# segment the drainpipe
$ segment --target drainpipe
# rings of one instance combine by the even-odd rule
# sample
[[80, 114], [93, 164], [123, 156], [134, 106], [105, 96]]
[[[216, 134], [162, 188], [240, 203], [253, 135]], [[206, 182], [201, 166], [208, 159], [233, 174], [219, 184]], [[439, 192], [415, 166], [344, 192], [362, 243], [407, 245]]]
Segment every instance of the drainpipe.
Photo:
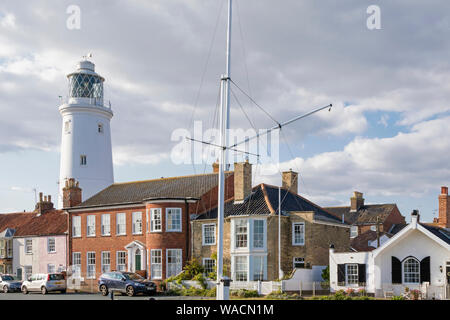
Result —
[[189, 259], [189, 242], [190, 238], [189, 236], [190, 232], [189, 225], [189, 205], [187, 199], [185, 199], [185, 203], [186, 219], [186, 232], [185, 230], [186, 244], [185, 254], [186, 258], [185, 261], [186, 263]]

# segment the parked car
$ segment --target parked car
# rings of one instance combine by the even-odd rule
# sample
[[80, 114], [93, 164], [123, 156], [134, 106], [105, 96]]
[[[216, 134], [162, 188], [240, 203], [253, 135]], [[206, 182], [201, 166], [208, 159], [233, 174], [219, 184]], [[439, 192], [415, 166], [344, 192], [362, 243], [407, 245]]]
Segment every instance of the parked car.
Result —
[[62, 293], [66, 293], [66, 281], [63, 274], [59, 273], [46, 273], [44, 274], [34, 274], [22, 283], [21, 290], [25, 294], [35, 291], [39, 291], [43, 294], [47, 294], [48, 292], [55, 291], [59, 291]]
[[141, 276], [135, 273], [129, 272], [108, 272], [101, 275], [98, 281], [99, 289], [103, 296], [107, 296], [110, 291], [116, 291], [127, 294], [129, 296], [133, 296], [138, 293], [149, 294], [154, 294], [156, 291], [156, 284], [153, 282], [147, 280]]
[[15, 279], [12, 275], [2, 274], [0, 276], [0, 289], [5, 293], [19, 291], [21, 290], [21, 286], [22, 282], [18, 280]]

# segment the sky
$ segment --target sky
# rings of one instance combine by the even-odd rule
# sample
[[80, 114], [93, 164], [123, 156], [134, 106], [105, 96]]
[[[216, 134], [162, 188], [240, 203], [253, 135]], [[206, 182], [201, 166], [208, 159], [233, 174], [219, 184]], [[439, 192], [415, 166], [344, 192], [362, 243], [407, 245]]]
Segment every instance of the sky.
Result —
[[[298, 1], [234, 0], [231, 54], [231, 78], [274, 118], [281, 122], [332, 102], [332, 112], [323, 111], [285, 127], [281, 133], [279, 171], [291, 169], [300, 172], [299, 193], [322, 206], [349, 205], [353, 190], [363, 192], [367, 203], [396, 203], [409, 222], [412, 209], [419, 209], [423, 220], [431, 221], [437, 215], [439, 187], [450, 184], [450, 63], [448, 57], [450, 46], [450, 3], [446, 1], [395, 0]], [[105, 77], [105, 101], [111, 101], [114, 116], [111, 123], [115, 182], [119, 182], [211, 172], [210, 164], [192, 166], [176, 164], [171, 157], [176, 141], [171, 140], [172, 133], [179, 128], [192, 129], [192, 121], [202, 121], [204, 129], [213, 126], [220, 75], [225, 72], [226, 0], [163, 0], [45, 1], [3, 0], [0, 4], [0, 213], [34, 209], [35, 189], [57, 199], [61, 126], [58, 97], [67, 95], [67, 74], [73, 71], [80, 58], [90, 52], [98, 73]], [[259, 129], [273, 126], [273, 121], [241, 94], [238, 99], [250, 120]], [[280, 173], [269, 170], [271, 165], [255, 164], [253, 184], [261, 182], [277, 185], [281, 183]], [[231, 99], [231, 128], [249, 128], [249, 122], [236, 101]], [[380, 29], [369, 29], [367, 7], [378, 4], [380, 11]], [[72, 5], [80, 7], [80, 29], [69, 29], [66, 22], [72, 14], [66, 10]]]

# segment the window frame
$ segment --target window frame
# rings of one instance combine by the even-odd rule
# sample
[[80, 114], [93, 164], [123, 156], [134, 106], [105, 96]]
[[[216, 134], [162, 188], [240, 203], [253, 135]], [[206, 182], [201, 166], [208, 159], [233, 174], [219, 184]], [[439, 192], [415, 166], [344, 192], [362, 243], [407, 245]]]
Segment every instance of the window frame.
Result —
[[[120, 270], [119, 266], [124, 266], [124, 270], [123, 271], [125, 271], [127, 270], [127, 251], [121, 250], [117, 251], [116, 252], [116, 269], [117, 271], [121, 271], [123, 270]], [[120, 259], [121, 259], [125, 260], [122, 262], [124, 262], [123, 264], [119, 263]], [[120, 253], [123, 253], [123, 259], [121, 256], [119, 260], [119, 257]]]
[[[203, 258], [202, 261], [202, 265], [205, 271], [204, 274], [206, 276], [208, 276], [208, 274], [214, 272], [217, 266], [216, 264], [216, 260], [211, 258]], [[206, 272], [206, 268], [207, 262], [212, 262], [210, 261], [214, 262], [212, 264], [212, 270], [210, 272]]]
[[[32, 255], [33, 253], [33, 239], [31, 238], [25, 238], [25, 254], [28, 255]], [[32, 242], [31, 243], [31, 245], [28, 244], [28, 241]], [[29, 250], [27, 249], [32, 248]]]
[[[252, 219], [252, 248], [255, 250], [264, 250], [266, 247], [266, 220], [264, 219]], [[262, 233], [258, 233], [263, 237], [257, 241], [261, 241], [262, 245], [260, 246], [255, 246], [255, 236], [258, 234], [254, 231], [256, 230], [255, 226], [256, 222], [261, 222], [262, 224]]]
[[[56, 273], [56, 265], [51, 263], [47, 264], [47, 273]], [[53, 266], [53, 271], [50, 270], [50, 266]]]
[[[259, 255], [255, 255], [253, 256], [252, 257], [252, 280], [255, 281], [264, 281], [265, 279], [266, 260], [266, 256]], [[256, 267], [256, 261], [257, 259], [260, 260], [262, 269], [262, 271], [255, 272], [256, 270], [255, 265]], [[261, 277], [256, 278], [255, 279], [255, 275], [259, 275]]]
[[[414, 257], [408, 257], [402, 261], [402, 283], [405, 284], [414, 285], [418, 285], [421, 283], [420, 274], [421, 269], [420, 268], [420, 261]], [[410, 271], [406, 272], [405, 268], [405, 264], [412, 259], [417, 265], [417, 272], [412, 272]], [[419, 281], [415, 282], [406, 281], [406, 276], [407, 274], [412, 275], [417, 275]]]
[[[166, 211], [166, 232], [182, 232], [183, 217], [182, 216], [182, 208], [176, 207], [172, 207], [170, 208], [166, 208], [165, 213]], [[179, 228], [169, 228], [169, 221], [172, 222], [173, 222], [174, 219], [169, 219], [169, 212], [172, 210], [176, 210], [179, 214], [179, 219], [180, 223], [179, 224]], [[172, 214], [171, 212], [170, 214]]]
[[[345, 264], [345, 282], [346, 286], [358, 286], [359, 284], [359, 268], [358, 264], [354, 263], [350, 263], [352, 264]], [[356, 282], [349, 283], [349, 276], [355, 277], [356, 278]], [[356, 270], [356, 273], [349, 274], [349, 267], [355, 268], [353, 269]]]
[[[72, 216], [72, 238], [81, 238], [82, 234], [81, 220], [81, 216], [79, 215], [77, 216]], [[75, 229], [76, 231], [78, 227], [78, 234], [75, 234]], [[77, 221], [79, 223], [74, 223]]]
[[[111, 255], [110, 251], [102, 251], [101, 254], [101, 271], [102, 273], [111, 272]], [[105, 255], [106, 253], [108, 255], [107, 260], [108, 258], [109, 262], [108, 264], [104, 263], [105, 259]], [[106, 266], [109, 266], [109, 270], [104, 270], [105, 265]]]
[[[216, 229], [217, 231], [216, 224], [214, 223], [204, 223], [206, 224], [202, 224], [202, 245], [205, 246], [211, 246], [216, 245]], [[206, 227], [210, 227], [212, 226], [214, 227], [213, 236], [213, 240], [215, 240], [211, 243], [207, 243], [206, 240]]]
[[[116, 214], [116, 236], [125, 236], [127, 233], [126, 212], [119, 212], [117, 213]], [[122, 217], [122, 216], [124, 217], [123, 221], [124, 229], [124, 233], [119, 233], [119, 216]]]
[[[292, 222], [292, 246], [304, 246], [305, 244], [305, 238], [306, 231], [305, 222]], [[296, 236], [295, 227], [298, 225], [303, 226], [303, 230], [301, 240], [303, 241], [301, 242], [296, 242]]]
[[[79, 277], [81, 277], [81, 269], [82, 261], [81, 252], [73, 252], [72, 255], [72, 273]], [[75, 256], [78, 256], [79, 258], [79, 263], [75, 263], [75, 259], [76, 260], [78, 260], [78, 258], [76, 259]]]
[[81, 154], [80, 157], [80, 166], [82, 167], [86, 167], [87, 165], [87, 155], [83, 154]]
[[[52, 254], [56, 253], [56, 238], [54, 237], [48, 237], [47, 240], [47, 253]], [[53, 241], [54, 250], [52, 252], [50, 249], [50, 240], [54, 240]]]
[[[174, 248], [169, 248], [171, 249], [166, 249], [166, 278], [168, 278], [173, 275], [175, 275], [182, 271], [183, 263], [182, 249]], [[177, 258], [179, 257], [179, 264], [180, 268], [176, 268], [180, 270], [174, 274], [169, 275], [169, 269], [170, 271], [169, 263], [169, 252], [177, 252], [177, 256], [174, 257]], [[176, 263], [170, 263], [171, 264], [175, 264], [177, 267], [178, 263], [178, 262], [174, 262]], [[179, 256], [178, 254], [179, 252]]]
[[[86, 237], [96, 237], [96, 215], [87, 215], [86, 218]], [[93, 234], [91, 234], [89, 233], [90, 229], [90, 227], [93, 227]], [[92, 218], [93, 216], [93, 219], [91, 219], [93, 221], [93, 225], [88, 224], [90, 223], [90, 218]]]
[[[135, 211], [137, 212], [132, 212], [132, 234], [135, 235], [142, 235], [143, 233], [143, 216], [141, 211]], [[138, 220], [137, 218], [135, 222], [135, 217], [139, 216], [140, 214], [140, 230], [138, 233], [136, 230], [136, 225]]]
[[[162, 279], [163, 274], [162, 263], [163, 265], [162, 249], [151, 249], [150, 252], [150, 263], [151, 279]], [[159, 276], [155, 276], [155, 267], [158, 267], [157, 273], [158, 271]], [[158, 258], [159, 260], [159, 262], [154, 262], [154, 258]], [[159, 256], [154, 255], [157, 251], [159, 254]]]
[[[249, 219], [235, 219], [234, 222], [234, 249], [237, 250], [244, 250], [249, 248]], [[244, 240], [240, 239], [238, 239], [238, 235], [245, 236], [245, 246], [238, 246], [238, 243], [243, 242]], [[238, 228], [243, 228], [245, 224], [245, 233], [242, 232], [238, 233]], [[242, 226], [238, 225], [242, 223]]]
[[[86, 262], [87, 266], [86, 271], [86, 279], [96, 279], [96, 252], [94, 251], [88, 251], [86, 254], [87, 259]], [[89, 270], [89, 266], [94, 266], [94, 270], [93, 275], [90, 275]], [[94, 264], [90, 263], [90, 260], [89, 255], [92, 254], [93, 254]]]
[[[101, 236], [111, 236], [111, 214], [101, 214]], [[109, 226], [109, 232], [107, 233], [105, 233], [105, 226]], [[105, 224], [105, 218], [108, 217], [108, 225]]]
[[[235, 255], [233, 261], [233, 281], [240, 282], [248, 282], [249, 280], [249, 256], [247, 255]], [[240, 263], [240, 265], [245, 265], [245, 270], [242, 267], [242, 270], [238, 270], [237, 266], [238, 264], [238, 260], [240, 259], [245, 259], [245, 264], [244, 263]], [[245, 271], [245, 279], [246, 280], [240, 280], [241, 278], [238, 279], [237, 276], [238, 272], [244, 274]]]
[[[304, 269], [306, 266], [305, 262], [305, 258], [303, 257], [293, 257], [293, 266], [294, 270], [296, 268]], [[300, 263], [299, 264], [303, 263], [303, 267], [296, 267], [296, 263]], [[296, 262], [297, 259], [300, 259], [304, 261], [302, 262], [298, 262], [298, 261]]]
[[[150, 232], [162, 232], [162, 208], [151, 208], [150, 211]], [[159, 215], [159, 219], [156, 219], [155, 217], [155, 213], [158, 213]], [[158, 225], [154, 222], [159, 221], [159, 228], [156, 228], [155, 225]]]
[[[358, 226], [351, 226], [350, 229], [350, 238], [354, 238], [357, 237], [359, 232], [358, 233], [359, 229], [358, 231]], [[356, 235], [354, 231], [354, 230], [356, 230]]]

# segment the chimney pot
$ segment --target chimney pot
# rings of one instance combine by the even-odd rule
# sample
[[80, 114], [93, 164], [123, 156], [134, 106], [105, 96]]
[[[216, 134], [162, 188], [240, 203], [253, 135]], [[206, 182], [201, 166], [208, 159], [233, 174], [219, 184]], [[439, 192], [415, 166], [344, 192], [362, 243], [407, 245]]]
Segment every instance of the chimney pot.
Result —
[[219, 171], [219, 163], [217, 159], [212, 165], [213, 169], [213, 173], [218, 173]]
[[441, 194], [444, 195], [448, 195], [448, 187], [444, 186], [442, 186], [441, 189]]
[[39, 202], [43, 202], [43, 194], [41, 191], [39, 194]]

